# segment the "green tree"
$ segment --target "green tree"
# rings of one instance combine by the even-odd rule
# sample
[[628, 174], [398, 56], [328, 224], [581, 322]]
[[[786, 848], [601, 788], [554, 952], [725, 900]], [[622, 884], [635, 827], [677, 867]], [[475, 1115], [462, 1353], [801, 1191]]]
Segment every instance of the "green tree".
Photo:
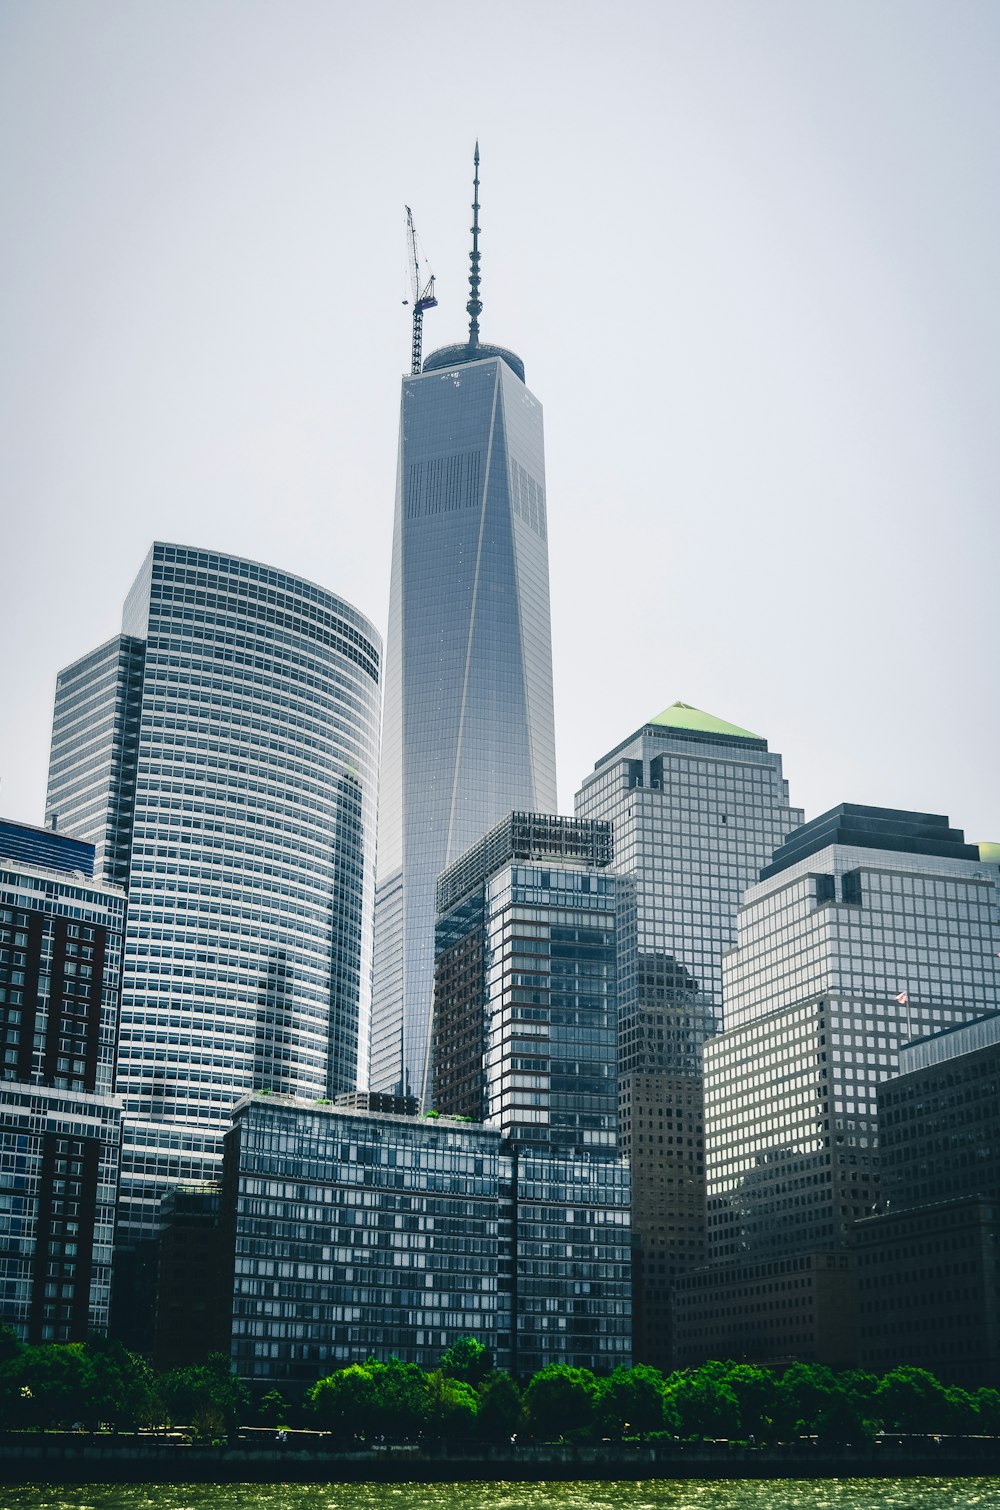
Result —
[[131, 1430], [141, 1425], [150, 1425], [158, 1419], [160, 1408], [156, 1378], [148, 1362], [137, 1354], [131, 1353], [118, 1342], [94, 1338], [86, 1344], [86, 1359], [89, 1372], [87, 1387], [88, 1396], [81, 1418], [92, 1428], [102, 1424], [111, 1426], [115, 1430]]
[[947, 1430], [948, 1402], [946, 1392], [936, 1377], [927, 1370], [910, 1366], [898, 1366], [882, 1377], [873, 1397], [873, 1406], [887, 1430], [906, 1433], [931, 1433]]
[[23, 1345], [14, 1329], [7, 1324], [0, 1324], [0, 1367], [18, 1357], [23, 1349]]
[[659, 1371], [647, 1365], [639, 1364], [631, 1368], [617, 1367], [611, 1375], [598, 1383], [596, 1394], [596, 1418], [602, 1435], [623, 1436], [628, 1431], [641, 1436], [664, 1428], [664, 1404], [665, 1382]]
[[370, 1362], [367, 1366], [371, 1373], [374, 1387], [373, 1400], [373, 1413], [380, 1432], [393, 1440], [411, 1440], [419, 1436], [429, 1420], [431, 1405], [425, 1374], [417, 1365], [403, 1363], [393, 1356], [387, 1363]]
[[161, 1377], [160, 1392], [172, 1420], [176, 1423], [188, 1425], [196, 1438], [216, 1440], [234, 1434], [248, 1402], [248, 1393], [245, 1386], [232, 1371], [229, 1358], [223, 1353], [209, 1354], [204, 1364], [187, 1366], [170, 1371]]
[[21, 1407], [18, 1413], [23, 1423], [41, 1428], [57, 1426], [69, 1427], [88, 1415], [88, 1393], [91, 1373], [83, 1343], [27, 1346], [17, 1358], [17, 1377], [20, 1388]]
[[525, 1422], [531, 1435], [543, 1441], [548, 1441], [584, 1435], [592, 1423], [596, 1401], [596, 1382], [592, 1371], [558, 1363], [546, 1366], [531, 1378], [524, 1393]]
[[474, 1336], [461, 1336], [440, 1356], [439, 1369], [445, 1375], [478, 1388], [482, 1381], [493, 1369], [492, 1353]]
[[827, 1398], [823, 1400], [813, 1423], [813, 1428], [820, 1443], [834, 1445], [859, 1444], [870, 1439], [874, 1434], [874, 1422], [866, 1416], [864, 1405], [860, 1398], [838, 1384], [828, 1392]]
[[738, 1400], [723, 1378], [712, 1372], [700, 1371], [672, 1376], [666, 1391], [666, 1401], [676, 1421], [677, 1434], [683, 1437], [739, 1438], [741, 1425]]
[[284, 1428], [287, 1424], [288, 1417], [290, 1413], [289, 1403], [283, 1394], [276, 1388], [272, 1388], [263, 1395], [258, 1408], [258, 1416], [264, 1425], [276, 1428]]
[[950, 1434], [961, 1435], [976, 1435], [981, 1429], [979, 1405], [975, 1397], [961, 1387], [952, 1386], [945, 1389], [946, 1411], [942, 1429]]
[[479, 1388], [479, 1408], [477, 1422], [479, 1435], [490, 1442], [506, 1442], [518, 1432], [522, 1424], [523, 1410], [522, 1398], [517, 1385], [509, 1373], [502, 1371], [493, 1371], [483, 1381]]
[[426, 1376], [426, 1387], [429, 1399], [428, 1430], [433, 1436], [449, 1441], [475, 1437], [480, 1398], [472, 1385], [437, 1370]]
[[879, 1383], [879, 1376], [859, 1369], [843, 1370], [836, 1378], [837, 1385], [850, 1394], [864, 1406], [869, 1407]]
[[306, 1402], [321, 1429], [329, 1431], [341, 1441], [370, 1434], [377, 1434], [381, 1428], [376, 1422], [375, 1387], [370, 1365], [351, 1365], [317, 1381], [307, 1393]]
[[1000, 1435], [1000, 1392], [992, 1388], [982, 1387], [976, 1391], [973, 1397], [979, 1414], [979, 1430], [986, 1435]]
[[20, 1376], [21, 1368], [20, 1361], [24, 1348], [13, 1329], [3, 1325], [0, 1329], [0, 1428], [6, 1429], [18, 1425], [23, 1416], [22, 1385]]
[[738, 1402], [741, 1433], [746, 1438], [754, 1437], [758, 1442], [769, 1442], [774, 1436], [774, 1422], [779, 1409], [778, 1382], [771, 1370], [751, 1364], [727, 1364], [720, 1379], [733, 1394]]
[[819, 1420], [832, 1409], [834, 1397], [838, 1392], [837, 1380], [831, 1369], [824, 1365], [796, 1362], [786, 1369], [778, 1385], [775, 1404], [775, 1420], [781, 1434], [785, 1439], [815, 1432]]

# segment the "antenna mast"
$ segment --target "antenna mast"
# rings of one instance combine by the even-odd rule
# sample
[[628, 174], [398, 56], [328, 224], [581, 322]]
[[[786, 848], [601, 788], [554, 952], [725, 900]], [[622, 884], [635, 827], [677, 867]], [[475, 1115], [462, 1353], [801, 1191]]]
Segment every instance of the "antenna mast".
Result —
[[412, 300], [412, 326], [411, 375], [419, 375], [422, 370], [422, 327], [424, 310], [435, 307], [438, 303], [434, 291], [435, 278], [433, 274], [421, 290], [420, 261], [412, 212], [410, 206], [405, 206], [407, 221], [407, 234]]
[[479, 233], [479, 167], [480, 157], [477, 139], [474, 154], [474, 191], [472, 235], [473, 239], [470, 257], [470, 298], [467, 304], [467, 310], [470, 316], [469, 333], [469, 350], [472, 354], [479, 348], [479, 316], [482, 311], [482, 304], [479, 296], [480, 274], [480, 256], [478, 243]]

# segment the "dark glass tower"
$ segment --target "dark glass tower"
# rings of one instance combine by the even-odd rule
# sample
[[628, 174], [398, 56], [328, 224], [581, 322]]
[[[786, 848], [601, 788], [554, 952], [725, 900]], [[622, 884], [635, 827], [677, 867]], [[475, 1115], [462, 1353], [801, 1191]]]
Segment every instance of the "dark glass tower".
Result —
[[611, 824], [548, 815], [513, 813], [444, 873], [438, 883], [433, 1055], [434, 1107], [498, 1126], [506, 1137], [556, 1150], [568, 1149], [618, 1158], [616, 1077], [619, 976], [630, 978], [633, 967], [634, 887], [611, 870]]
[[375, 959], [370, 1076], [372, 1089], [426, 1095], [432, 1003], [436, 878], [511, 810], [553, 812], [556, 795], [542, 408], [524, 384], [524, 365], [512, 352], [479, 343], [478, 149], [468, 341], [433, 352], [420, 374], [403, 379], [390, 603], [380, 797]]

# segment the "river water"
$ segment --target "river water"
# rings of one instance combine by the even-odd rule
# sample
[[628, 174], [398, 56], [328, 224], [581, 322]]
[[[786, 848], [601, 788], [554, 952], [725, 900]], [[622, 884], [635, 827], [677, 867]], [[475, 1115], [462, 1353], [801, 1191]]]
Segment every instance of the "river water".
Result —
[[677, 1481], [544, 1483], [530, 1484], [471, 1482], [460, 1484], [328, 1485], [231, 1485], [28, 1486], [0, 1489], [3, 1510], [1000, 1510], [1000, 1477], [886, 1479]]

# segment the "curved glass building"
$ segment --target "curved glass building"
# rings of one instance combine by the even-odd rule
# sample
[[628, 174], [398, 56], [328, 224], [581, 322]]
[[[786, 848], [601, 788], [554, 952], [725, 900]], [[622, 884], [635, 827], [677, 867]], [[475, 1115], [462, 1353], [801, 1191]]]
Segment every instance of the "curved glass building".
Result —
[[155, 1233], [159, 1197], [172, 1182], [219, 1177], [222, 1140], [235, 1101], [255, 1088], [322, 1099], [353, 1087], [368, 1030], [381, 643], [374, 627], [348, 603], [319, 587], [269, 567], [222, 554], [156, 543], [126, 601], [122, 635], [59, 674], [47, 803], [49, 823], [98, 845], [107, 873], [127, 881], [128, 905], [116, 1087], [125, 1111], [118, 1239], [127, 1243]]

